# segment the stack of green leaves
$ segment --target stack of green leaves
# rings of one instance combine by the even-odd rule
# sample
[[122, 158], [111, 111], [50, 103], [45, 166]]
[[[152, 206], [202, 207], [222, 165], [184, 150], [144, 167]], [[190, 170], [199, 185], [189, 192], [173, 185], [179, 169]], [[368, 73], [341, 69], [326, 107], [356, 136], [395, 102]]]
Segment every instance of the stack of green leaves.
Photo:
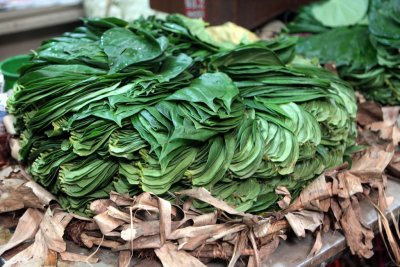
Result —
[[399, 66], [400, 60], [400, 0], [356, 0], [352, 1], [340, 0], [329, 0], [310, 5], [303, 8], [293, 22], [288, 25], [289, 33], [313, 33], [300, 38], [296, 49], [298, 53], [310, 58], [317, 57], [321, 63], [334, 63], [338, 68], [339, 75], [344, 79], [352, 83], [354, 87], [362, 92], [367, 98], [384, 104], [395, 105], [400, 103], [400, 70]]
[[[295, 38], [283, 37], [273, 41], [243, 42], [239, 45], [223, 42], [217, 44], [206, 30], [204, 22], [172, 14], [165, 21], [153, 18], [140, 19], [130, 23], [114, 18], [86, 20], [84, 26], [42, 44], [24, 70], [8, 103], [8, 110], [16, 116], [16, 125], [21, 133], [21, 160], [29, 166], [29, 171], [38, 182], [57, 195], [63, 207], [77, 212], [86, 213], [88, 203], [94, 199], [106, 198], [111, 190], [133, 195], [145, 191], [164, 196], [182, 189], [205, 186], [215, 196], [225, 200], [241, 211], [258, 212], [275, 208], [279, 197], [275, 192], [276, 186], [286, 186], [295, 196], [311, 180], [326, 169], [341, 164], [347, 148], [353, 145], [356, 132], [354, 121], [356, 111], [355, 96], [350, 86], [331, 73], [306, 61], [294, 58]], [[202, 209], [202, 203], [195, 203]]]

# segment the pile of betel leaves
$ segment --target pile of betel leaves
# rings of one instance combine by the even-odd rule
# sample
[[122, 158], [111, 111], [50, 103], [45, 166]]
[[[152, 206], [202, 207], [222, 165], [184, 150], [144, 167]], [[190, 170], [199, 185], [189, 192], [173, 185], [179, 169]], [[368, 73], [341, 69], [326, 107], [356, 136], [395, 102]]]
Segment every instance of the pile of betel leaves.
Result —
[[[8, 111], [16, 116], [16, 125], [21, 134], [21, 159], [38, 182], [57, 195], [63, 207], [84, 214], [88, 212], [88, 203], [94, 199], [107, 198], [111, 190], [134, 195], [145, 190], [168, 198], [176, 191], [193, 187], [205, 187], [214, 195], [235, 206], [240, 211], [257, 212], [274, 209], [279, 196], [275, 192], [276, 186], [285, 186], [296, 196], [309, 181], [328, 168], [341, 164], [345, 153], [354, 143], [356, 132], [354, 121], [356, 111], [355, 96], [350, 86], [333, 74], [309, 62], [294, 57], [295, 38], [285, 37], [272, 41], [249, 42], [245, 37], [240, 45], [215, 39], [207, 30], [203, 21], [189, 19], [180, 15], [171, 15], [165, 20], [152, 18], [136, 20], [130, 23], [114, 18], [86, 19], [84, 26], [62, 36], [44, 42], [34, 54], [30, 64], [25, 67], [8, 103]], [[205, 208], [201, 203], [196, 203], [198, 208]]]
[[329, 0], [316, 3], [303, 8], [293, 22], [288, 25], [288, 32], [293, 33], [314, 33], [300, 38], [296, 48], [297, 52], [310, 58], [315, 57], [319, 59], [321, 63], [335, 63], [338, 68], [339, 75], [344, 79], [352, 83], [354, 87], [362, 92], [367, 98], [383, 104], [395, 105], [400, 103], [400, 0]]

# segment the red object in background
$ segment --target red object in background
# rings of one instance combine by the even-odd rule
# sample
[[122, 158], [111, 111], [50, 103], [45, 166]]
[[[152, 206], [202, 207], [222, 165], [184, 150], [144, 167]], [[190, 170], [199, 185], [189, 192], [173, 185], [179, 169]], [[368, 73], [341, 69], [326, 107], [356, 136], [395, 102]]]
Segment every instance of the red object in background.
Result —
[[316, 0], [230, 0], [176, 0], [172, 1], [160, 0], [150, 0], [150, 4], [151, 8], [168, 13], [177, 13], [184, 14], [190, 17], [200, 17], [205, 18], [206, 21], [214, 25], [222, 24], [228, 21], [230, 21], [247, 28], [252, 29], [259, 26], [272, 19], [276, 16], [288, 10], [294, 10], [301, 6]]
[[205, 21], [206, 19], [206, 15], [205, 0], [185, 0], [184, 3], [184, 14], [189, 17], [192, 18], [203, 18]]
[[9, 152], [8, 139], [8, 135], [5, 131], [1, 131], [1, 128], [0, 131], [0, 167], [1, 167], [7, 164], [9, 157]]

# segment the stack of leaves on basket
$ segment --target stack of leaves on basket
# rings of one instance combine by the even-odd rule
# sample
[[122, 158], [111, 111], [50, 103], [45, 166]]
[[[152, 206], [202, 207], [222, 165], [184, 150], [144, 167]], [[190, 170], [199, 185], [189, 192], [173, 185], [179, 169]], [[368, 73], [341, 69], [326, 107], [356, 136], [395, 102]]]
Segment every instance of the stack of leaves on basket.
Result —
[[321, 63], [332, 63], [336, 64], [340, 76], [344, 79], [349, 81], [369, 99], [385, 104], [394, 105], [400, 103], [400, 72], [399, 68], [400, 58], [400, 0], [357, 0], [353, 1], [339, 0], [330, 0], [313, 4], [303, 8], [293, 22], [288, 25], [288, 32], [293, 33], [312, 33], [312, 35], [303, 36], [299, 41], [296, 49], [298, 53], [310, 58], [317, 57]]
[[[20, 158], [36, 181], [55, 194], [64, 208], [90, 216], [89, 203], [95, 199], [108, 198], [110, 191], [135, 195], [144, 192], [150, 192], [168, 199], [177, 191], [195, 187], [205, 187], [214, 196], [224, 200], [241, 212], [259, 212], [278, 208], [277, 203], [280, 197], [275, 190], [278, 186], [286, 188], [293, 196], [297, 196], [307, 183], [327, 169], [341, 164], [344, 156], [354, 144], [356, 132], [355, 122], [356, 106], [354, 93], [349, 85], [333, 74], [316, 65], [294, 56], [295, 38], [284, 37], [271, 41], [260, 41], [248, 32], [233, 42], [231, 36], [237, 32], [225, 32], [226, 38], [221, 37], [220, 28], [208, 27], [202, 20], [192, 20], [180, 15], [170, 15], [164, 20], [152, 18], [136, 20], [130, 23], [114, 18], [86, 20], [83, 26], [61, 36], [44, 42], [33, 55], [30, 64], [25, 66], [8, 104], [8, 111], [16, 117], [16, 126], [21, 135]], [[198, 200], [194, 205], [200, 209], [207, 209], [207, 204]]]

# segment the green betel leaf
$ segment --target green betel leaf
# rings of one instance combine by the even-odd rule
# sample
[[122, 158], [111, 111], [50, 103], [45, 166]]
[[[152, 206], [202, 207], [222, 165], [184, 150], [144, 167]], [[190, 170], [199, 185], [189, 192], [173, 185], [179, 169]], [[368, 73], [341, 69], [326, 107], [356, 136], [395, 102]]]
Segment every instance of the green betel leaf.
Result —
[[343, 27], [332, 29], [320, 34], [301, 38], [296, 47], [296, 51], [301, 55], [311, 58], [315, 57], [319, 59], [321, 63], [334, 63], [340, 67], [346, 65], [354, 69], [369, 69], [377, 64], [376, 52], [369, 38], [369, 32], [367, 27], [363, 26], [357, 26], [350, 28]]
[[[275, 192], [276, 186], [285, 186], [295, 195], [307, 183], [326, 169], [341, 164], [346, 149], [354, 144], [356, 129], [354, 124], [356, 109], [354, 92], [348, 85], [333, 74], [305, 60], [296, 60], [294, 47], [299, 39], [286, 36], [273, 40], [238, 45], [234, 43], [222, 48], [206, 38], [206, 23], [171, 14], [166, 20], [151, 18], [142, 18], [129, 23], [113, 18], [85, 20], [85, 26], [43, 43], [24, 70], [8, 103], [8, 111], [15, 115], [17, 128], [21, 134], [21, 158], [34, 178], [58, 197], [62, 206], [69, 210], [90, 216], [87, 206], [94, 199], [105, 198], [111, 190], [132, 195], [145, 191], [168, 198], [174, 191], [195, 187], [206, 187], [213, 195], [226, 201], [240, 211], [260, 212], [277, 207], [276, 202], [279, 197]], [[380, 60], [389, 65], [397, 62], [378, 39], [374, 46], [381, 45]], [[381, 72], [367, 72], [368, 79], [381, 80]], [[211, 208], [203, 203], [195, 202], [196, 207], [204, 209]]]
[[[315, 35], [307, 36], [301, 38], [296, 48], [299, 53], [309, 58], [319, 59], [322, 64], [331, 63], [336, 65], [340, 77], [348, 81], [367, 98], [384, 104], [395, 105], [400, 102], [400, 83], [398, 66], [400, 62], [400, 20], [399, 16], [400, 4], [399, 0], [371, 0], [361, 4], [357, 1], [327, 1], [307, 6], [301, 9], [299, 15], [288, 26], [287, 30], [291, 33], [307, 32], [316, 33]], [[331, 19], [337, 22], [354, 18], [353, 13], [360, 17], [366, 4], [367, 6], [365, 16], [355, 24], [323, 24]], [[319, 9], [324, 11], [320, 13], [321, 18], [316, 19], [313, 12]], [[347, 13], [333, 12], [341, 9], [346, 10]], [[346, 17], [341, 17], [337, 15], [346, 15]]]
[[330, 27], [346, 26], [353, 25], [357, 23], [362, 20], [366, 13], [368, 9], [369, 0], [354, 0], [350, 1], [344, 0], [329, 0], [313, 5], [312, 10], [313, 15], [322, 25]]
[[154, 59], [162, 54], [162, 47], [156, 39], [150, 35], [144, 32], [133, 33], [132, 31], [124, 28], [113, 28], [103, 33], [101, 40], [101, 47], [103, 48], [109, 59], [110, 72], [113, 73], [117, 72], [133, 64], [142, 63]]

